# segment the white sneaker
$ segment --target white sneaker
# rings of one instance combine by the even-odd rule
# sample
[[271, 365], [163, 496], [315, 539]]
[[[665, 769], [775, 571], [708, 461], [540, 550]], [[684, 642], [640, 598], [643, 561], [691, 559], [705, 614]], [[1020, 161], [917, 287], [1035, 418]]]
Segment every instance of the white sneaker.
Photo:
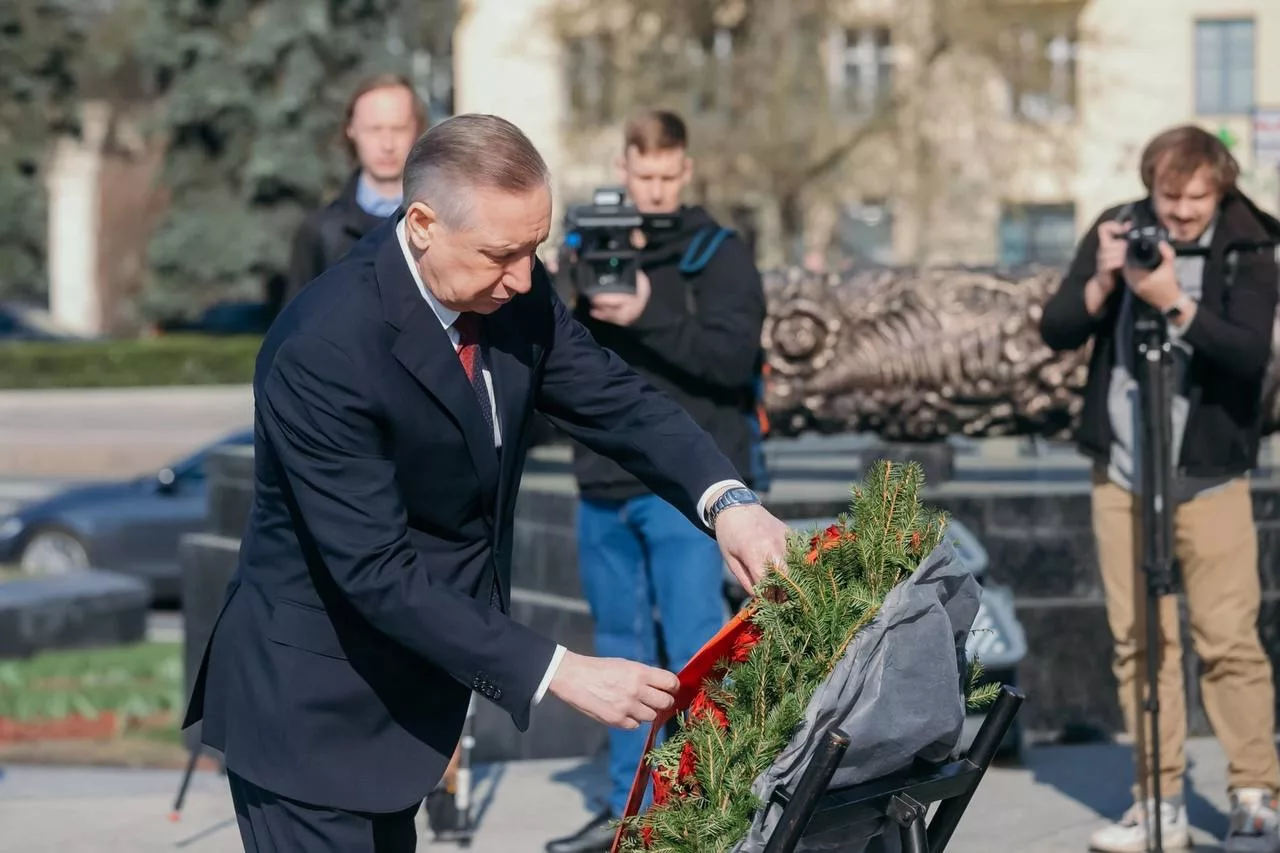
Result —
[[[1137, 803], [1130, 807], [1119, 821], [1095, 832], [1090, 838], [1090, 849], [1104, 853], [1145, 853], [1148, 848], [1148, 824], [1147, 817], [1154, 802], [1148, 799], [1145, 804]], [[1185, 806], [1176, 807], [1164, 801], [1161, 805], [1161, 841], [1164, 850], [1191, 847], [1191, 838]]]
[[1280, 819], [1276, 795], [1265, 789], [1242, 788], [1231, 792], [1232, 808], [1228, 832], [1223, 842], [1224, 850], [1228, 853], [1271, 853], [1280, 849]]

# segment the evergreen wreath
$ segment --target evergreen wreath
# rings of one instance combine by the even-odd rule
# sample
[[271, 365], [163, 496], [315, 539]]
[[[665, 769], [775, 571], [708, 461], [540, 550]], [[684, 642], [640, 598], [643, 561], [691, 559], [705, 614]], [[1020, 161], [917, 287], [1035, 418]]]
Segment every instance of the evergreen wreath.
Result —
[[[654, 802], [645, 813], [624, 819], [620, 850], [624, 853], [722, 853], [732, 848], [749, 830], [754, 812], [762, 805], [750, 789], [755, 779], [772, 764], [794, 735], [817, 688], [832, 670], [857, 632], [874, 620], [890, 590], [912, 573], [942, 540], [947, 516], [922, 505], [923, 472], [918, 464], [881, 461], [872, 466], [861, 484], [853, 487], [849, 514], [808, 538], [796, 533], [789, 543], [784, 574], [771, 569], [755, 589], [746, 628], [679, 718], [679, 730], [649, 753]], [[969, 666], [964, 698], [971, 709], [986, 706], [997, 696], [999, 684], [981, 684], [981, 665], [974, 660]]]

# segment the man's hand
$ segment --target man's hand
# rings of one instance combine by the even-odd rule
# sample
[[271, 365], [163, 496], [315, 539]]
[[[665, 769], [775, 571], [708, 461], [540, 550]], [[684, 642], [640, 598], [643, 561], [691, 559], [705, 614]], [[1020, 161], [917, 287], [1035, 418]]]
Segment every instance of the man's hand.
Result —
[[1127, 252], [1127, 242], [1124, 236], [1130, 228], [1130, 223], [1118, 221], [1105, 221], [1100, 224], [1097, 230], [1098, 240], [1095, 274], [1111, 279], [1114, 273], [1122, 270]]
[[1131, 267], [1124, 267], [1125, 279], [1135, 295], [1153, 307], [1163, 312], [1172, 307], [1183, 296], [1174, 268], [1175, 252], [1167, 242], [1161, 242], [1158, 247], [1162, 257], [1160, 265], [1154, 271]]
[[725, 564], [749, 594], [765, 574], [771, 563], [782, 569], [785, 565], [788, 527], [759, 504], [727, 507], [715, 517], [715, 532]]
[[672, 707], [679, 682], [673, 673], [624, 659], [589, 657], [566, 651], [548, 688], [550, 692], [583, 714], [608, 726], [631, 730], [655, 719], [658, 713]]
[[625, 327], [634, 323], [644, 311], [651, 294], [651, 285], [647, 276], [643, 271], [637, 270], [636, 277], [636, 290], [634, 294], [620, 293], [602, 293], [592, 297], [590, 316], [597, 320]]
[[1107, 221], [1100, 224], [1097, 230], [1098, 242], [1095, 265], [1095, 273], [1086, 284], [1084, 293], [1086, 308], [1090, 316], [1098, 316], [1106, 304], [1116, 285], [1115, 273], [1122, 270], [1127, 250], [1127, 242], [1122, 235], [1130, 228], [1128, 222]]

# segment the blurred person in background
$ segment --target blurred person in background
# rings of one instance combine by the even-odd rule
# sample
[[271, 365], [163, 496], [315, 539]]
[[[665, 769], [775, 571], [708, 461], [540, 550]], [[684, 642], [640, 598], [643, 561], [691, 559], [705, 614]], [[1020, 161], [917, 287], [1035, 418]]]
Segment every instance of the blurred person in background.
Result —
[[357, 86], [345, 109], [343, 132], [348, 153], [355, 166], [338, 198], [307, 216], [294, 236], [283, 301], [288, 302], [307, 284], [335, 263], [362, 237], [398, 210], [401, 203], [403, 165], [412, 145], [429, 125], [428, 110], [408, 79], [401, 75], [383, 74], [366, 79]]
[[[762, 281], [748, 246], [734, 233], [721, 228], [702, 206], [681, 206], [681, 196], [693, 173], [685, 122], [674, 112], [655, 110], [636, 116], [626, 125], [620, 170], [628, 201], [642, 213], [680, 213], [680, 228], [648, 237], [635, 231], [633, 241], [640, 253], [635, 292], [576, 296], [574, 314], [599, 343], [686, 409], [740, 472], [742, 485], [758, 486], [752, 463], [756, 437], [752, 433], [765, 306]], [[615, 462], [574, 443], [574, 470], [580, 497], [578, 511], [579, 565], [585, 594], [595, 622], [595, 653], [657, 665], [658, 653], [654, 608], [660, 613], [662, 637], [671, 670], [679, 670], [723, 625], [729, 616], [723, 595], [723, 566], [717, 543]], [[645, 730], [609, 731], [607, 806], [583, 828], [546, 846], [548, 853], [584, 853], [609, 850], [615, 832], [610, 822], [623, 814], [632, 779], [643, 752]], [[700, 257], [711, 246], [705, 265], [691, 275], [679, 269], [698, 236]], [[559, 259], [561, 265], [575, 262], [571, 252]]]
[[[1136, 744], [1135, 806], [1091, 838], [1092, 849], [1116, 853], [1147, 850], [1152, 785], [1149, 716], [1143, 713], [1146, 601], [1140, 492], [1143, 440], [1133, 327], [1134, 300], [1142, 300], [1166, 316], [1174, 363], [1171, 423], [1175, 548], [1196, 651], [1203, 665], [1201, 680], [1204, 707], [1227, 756], [1231, 810], [1226, 849], [1270, 850], [1279, 842], [1276, 799], [1280, 778], [1275, 742], [1275, 698], [1271, 664], [1259, 640], [1260, 580], [1248, 471], [1256, 466], [1260, 439], [1262, 383], [1270, 355], [1280, 281], [1273, 242], [1280, 236], [1280, 222], [1259, 209], [1236, 185], [1240, 169], [1224, 143], [1199, 127], [1183, 126], [1158, 134], [1143, 151], [1140, 172], [1148, 197], [1104, 211], [1089, 228], [1060, 287], [1044, 307], [1040, 331], [1047, 345], [1061, 352], [1094, 343], [1076, 439], [1082, 451], [1095, 461], [1091, 512], [1113, 646], [1113, 667], [1127, 730]], [[1160, 601], [1159, 730], [1162, 842], [1169, 849], [1191, 844], [1184, 798], [1186, 712], [1177, 602], [1170, 594]], [[1128, 224], [1155, 220], [1175, 243], [1207, 248], [1207, 255], [1176, 255], [1169, 243], [1162, 243], [1160, 266], [1150, 271], [1126, 265]]]

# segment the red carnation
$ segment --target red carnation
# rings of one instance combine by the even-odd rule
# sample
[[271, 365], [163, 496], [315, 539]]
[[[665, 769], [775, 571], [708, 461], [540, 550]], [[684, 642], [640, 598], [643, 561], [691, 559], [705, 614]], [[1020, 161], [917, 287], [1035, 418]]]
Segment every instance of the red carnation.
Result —
[[689, 783], [693, 781], [696, 767], [696, 757], [693, 746], [691, 742], [686, 742], [681, 752], [677, 773], [677, 778], [682, 782]]
[[856, 540], [856, 534], [852, 531], [844, 533], [838, 525], [831, 525], [823, 532], [812, 537], [810, 543], [810, 549], [806, 556], [806, 562], [811, 565], [818, 560], [820, 553], [828, 551], [840, 545], [842, 541], [852, 541]]
[[723, 729], [727, 728], [728, 722], [726, 714], [720, 706], [710, 699], [705, 690], [697, 693], [691, 704], [689, 711], [690, 718], [695, 720], [704, 717], [709, 717], [718, 728]]
[[652, 770], [653, 790], [653, 803], [655, 806], [663, 804], [670, 798], [671, 790], [671, 784], [665, 773], [660, 770]]
[[742, 663], [748, 658], [752, 649], [761, 640], [762, 632], [754, 623], [748, 623], [734, 641], [730, 655], [731, 660], [736, 663]]

